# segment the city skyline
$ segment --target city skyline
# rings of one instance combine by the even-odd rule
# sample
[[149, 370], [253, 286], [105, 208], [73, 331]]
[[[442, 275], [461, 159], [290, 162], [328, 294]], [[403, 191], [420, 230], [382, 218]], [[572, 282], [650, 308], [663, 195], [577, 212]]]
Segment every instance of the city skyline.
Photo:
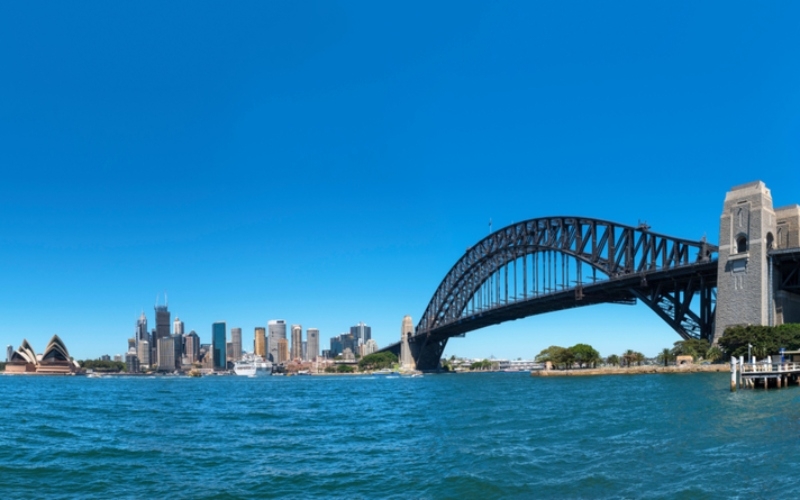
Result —
[[[717, 243], [724, 194], [733, 186], [760, 179], [773, 189], [775, 207], [798, 202], [800, 150], [797, 146], [800, 74], [796, 59], [798, 5], [649, 5], [634, 3], [561, 5], [442, 2], [419, 9], [365, 2], [302, 5], [246, 2], [224, 6], [200, 1], [189, 17], [181, 7], [133, 4], [3, 5], [0, 37], [10, 49], [0, 55], [6, 76], [0, 83], [7, 105], [0, 112], [0, 151], [4, 172], [0, 190], [1, 342], [14, 345], [23, 337], [41, 347], [56, 333], [79, 359], [121, 353], [135, 320], [146, 309], [150, 331], [160, 323], [150, 312], [152, 297], [168, 289], [171, 309], [205, 340], [220, 317], [241, 328], [245, 340], [270, 317], [320, 329], [320, 347], [361, 320], [369, 324], [380, 347], [398, 341], [397, 327], [407, 314], [417, 323], [442, 279], [461, 256], [491, 230], [536, 217], [576, 215], [635, 225], [643, 221], [658, 233]], [[681, 338], [645, 306], [600, 305], [527, 318], [476, 331], [448, 342], [445, 356], [529, 358], [550, 345], [592, 344], [603, 356], [633, 349], [651, 356]]]

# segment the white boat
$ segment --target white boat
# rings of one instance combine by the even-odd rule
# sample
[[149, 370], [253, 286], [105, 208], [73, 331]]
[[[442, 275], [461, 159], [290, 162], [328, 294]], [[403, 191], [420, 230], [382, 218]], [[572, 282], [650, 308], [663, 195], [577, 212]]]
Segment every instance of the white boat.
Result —
[[258, 377], [268, 376], [272, 375], [272, 363], [263, 359], [259, 356], [251, 355], [245, 355], [242, 359], [234, 364], [234, 372], [237, 376]]

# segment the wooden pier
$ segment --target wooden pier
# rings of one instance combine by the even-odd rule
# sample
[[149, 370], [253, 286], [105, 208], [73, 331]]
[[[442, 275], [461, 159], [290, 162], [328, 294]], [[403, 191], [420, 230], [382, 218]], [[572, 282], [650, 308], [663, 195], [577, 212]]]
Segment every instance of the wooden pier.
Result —
[[767, 390], [771, 383], [777, 388], [786, 387], [790, 384], [800, 385], [800, 362], [773, 362], [771, 357], [761, 361], [756, 361], [754, 357], [748, 364], [743, 357], [739, 358], [731, 357], [731, 392], [735, 392], [739, 388], [751, 388], [762, 387]]

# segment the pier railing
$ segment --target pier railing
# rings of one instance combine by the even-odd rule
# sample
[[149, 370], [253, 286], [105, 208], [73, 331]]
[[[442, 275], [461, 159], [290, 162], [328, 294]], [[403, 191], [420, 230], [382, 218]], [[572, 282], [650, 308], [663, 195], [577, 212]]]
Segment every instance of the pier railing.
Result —
[[789, 362], [779, 363], [772, 363], [765, 361], [760, 362], [750, 363], [744, 363], [740, 365], [741, 372], [745, 377], [749, 374], [758, 374], [778, 372], [796, 372], [800, 371], [800, 363]]
[[766, 389], [769, 385], [771, 379], [777, 387], [786, 387], [791, 381], [800, 385], [800, 363], [792, 362], [776, 362], [770, 357], [759, 362], [754, 360], [746, 364], [744, 357], [739, 358], [731, 357], [731, 391], [735, 391], [740, 387], [747, 387], [754, 388], [758, 382]]

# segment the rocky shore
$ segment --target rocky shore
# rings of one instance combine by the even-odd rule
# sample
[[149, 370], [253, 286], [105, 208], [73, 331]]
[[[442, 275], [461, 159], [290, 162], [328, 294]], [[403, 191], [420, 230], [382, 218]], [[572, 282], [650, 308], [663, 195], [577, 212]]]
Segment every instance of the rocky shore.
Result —
[[543, 377], [607, 375], [623, 375], [677, 373], [723, 372], [730, 372], [730, 366], [726, 364], [710, 364], [706, 365], [686, 364], [673, 366], [658, 366], [654, 365], [625, 367], [605, 367], [590, 369], [550, 370], [535, 370], [531, 372], [531, 376]]

